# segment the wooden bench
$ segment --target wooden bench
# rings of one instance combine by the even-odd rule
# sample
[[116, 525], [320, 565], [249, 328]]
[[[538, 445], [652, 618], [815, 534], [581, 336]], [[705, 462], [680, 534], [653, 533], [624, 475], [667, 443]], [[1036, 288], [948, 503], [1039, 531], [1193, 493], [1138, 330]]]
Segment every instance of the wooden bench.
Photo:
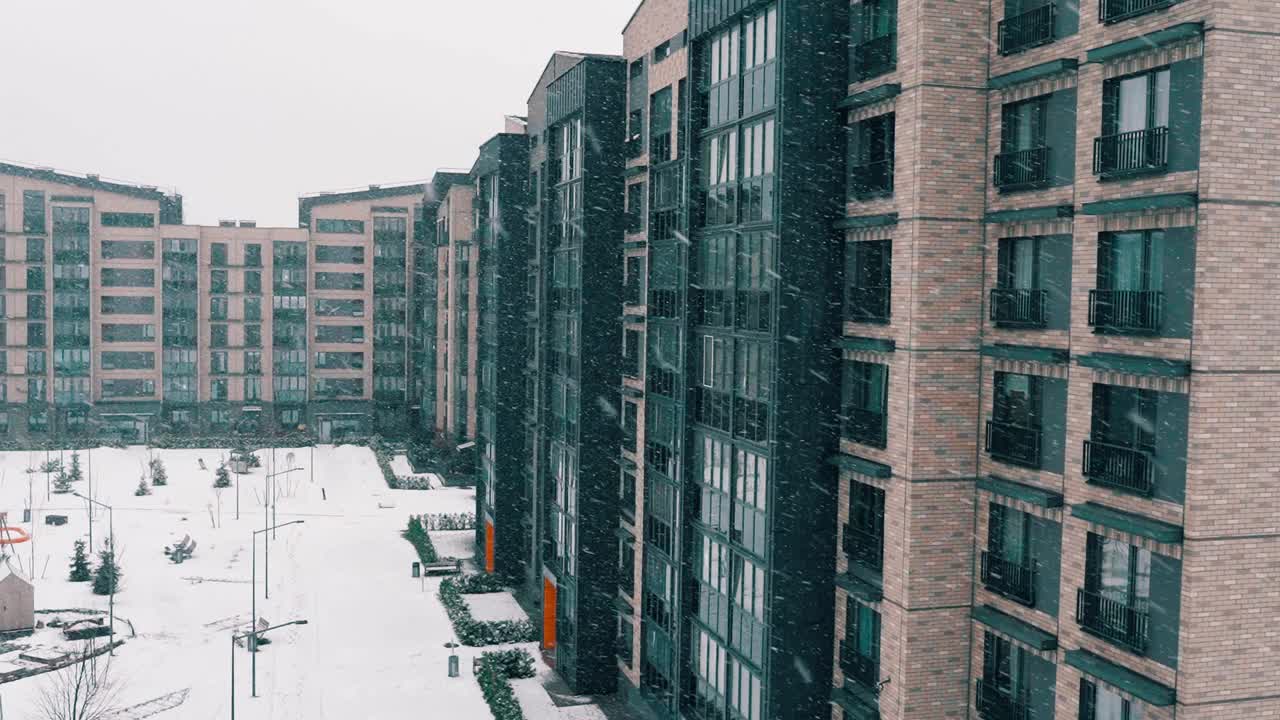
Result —
[[438, 574], [457, 574], [462, 572], [462, 559], [444, 559], [433, 563], [423, 563], [422, 568], [423, 575]]

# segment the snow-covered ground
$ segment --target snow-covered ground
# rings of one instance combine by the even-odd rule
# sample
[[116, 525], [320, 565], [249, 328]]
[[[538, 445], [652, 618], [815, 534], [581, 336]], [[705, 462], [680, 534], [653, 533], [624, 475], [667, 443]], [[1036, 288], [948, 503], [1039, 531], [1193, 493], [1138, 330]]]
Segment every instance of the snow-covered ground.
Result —
[[[112, 671], [121, 683], [120, 705], [141, 705], [169, 695], [186, 701], [159, 716], [196, 720], [230, 718], [230, 653], [236, 653], [236, 716], [248, 720], [449, 718], [482, 720], [491, 717], [470, 669], [480, 649], [460, 648], [462, 678], [447, 678], [447, 643], [454, 637], [435, 593], [439, 578], [412, 579], [413, 548], [398, 536], [410, 514], [472, 511], [475, 491], [461, 488], [403, 491], [387, 489], [372, 453], [365, 448], [321, 446], [313, 450], [259, 452], [263, 466], [239, 478], [239, 521], [235, 487], [214, 491], [214, 469], [223, 453], [216, 450], [153, 450], [166, 466], [170, 484], [140, 498], [133, 495], [150, 453], [143, 447], [92, 451], [92, 495], [115, 508], [114, 526], [123, 574], [115, 614], [132, 622], [138, 637], [129, 640], [126, 625], [117, 626], [129, 641], [117, 651]], [[87, 583], [71, 583], [65, 578], [74, 540], [88, 537], [86, 502], [70, 495], [46, 494], [45, 477], [24, 472], [45, 460], [44, 453], [0, 452], [0, 511], [8, 512], [8, 524], [32, 531], [34, 542], [16, 546], [15, 568], [35, 575], [36, 608], [107, 608], [107, 598], [93, 595]], [[282, 529], [270, 544], [270, 600], [261, 597], [267, 569], [266, 534], [257, 537], [258, 615], [273, 624], [306, 618], [310, 624], [276, 630], [258, 657], [258, 699], [249, 698], [250, 653], [230, 645], [231, 630], [246, 627], [250, 617], [251, 531], [264, 527], [265, 473], [291, 467], [305, 468], [279, 477], [276, 522], [305, 521]], [[46, 675], [0, 685], [0, 701], [11, 717], [36, 718], [33, 704]], [[474, 532], [432, 533], [443, 554], [470, 556]], [[168, 561], [162, 549], [189, 535], [198, 544], [194, 556], [179, 565]], [[107, 537], [109, 514], [99, 509], [93, 527], [95, 550]], [[59, 528], [43, 524], [46, 514], [67, 514], [69, 523]], [[34, 502], [35, 524], [20, 523], [29, 496]], [[530, 717], [577, 717], [569, 713], [542, 708]], [[81, 451], [82, 466], [88, 473], [90, 457]], [[75, 489], [89, 495], [88, 479]]]

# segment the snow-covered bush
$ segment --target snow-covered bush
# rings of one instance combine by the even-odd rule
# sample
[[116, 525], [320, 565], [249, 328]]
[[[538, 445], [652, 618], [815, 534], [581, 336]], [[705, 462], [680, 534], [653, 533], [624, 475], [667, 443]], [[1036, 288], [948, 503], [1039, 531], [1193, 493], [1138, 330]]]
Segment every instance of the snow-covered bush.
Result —
[[519, 648], [505, 651], [483, 653], [477, 662], [478, 666], [476, 676], [486, 702], [496, 720], [523, 720], [525, 717], [508, 680], [512, 679], [533, 677], [535, 673], [533, 657], [525, 650]]
[[468, 575], [457, 579], [447, 578], [441, 582], [439, 596], [457, 636], [463, 645], [474, 647], [520, 642], [532, 642], [538, 639], [536, 628], [531, 621], [524, 620], [478, 621], [474, 619], [462, 595], [501, 591], [501, 583], [494, 585], [492, 581], [477, 579], [485, 576]]
[[409, 520], [406, 530], [402, 531], [402, 537], [413, 545], [421, 561], [427, 564], [435, 563], [440, 559], [426, 530], [418, 517], [412, 516]]

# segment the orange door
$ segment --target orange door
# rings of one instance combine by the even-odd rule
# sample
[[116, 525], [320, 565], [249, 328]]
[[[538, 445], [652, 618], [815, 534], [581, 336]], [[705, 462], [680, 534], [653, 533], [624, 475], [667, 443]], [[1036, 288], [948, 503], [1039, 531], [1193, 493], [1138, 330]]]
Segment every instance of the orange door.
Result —
[[493, 573], [495, 568], [494, 549], [495, 544], [494, 537], [494, 527], [492, 523], [486, 521], [485, 534], [485, 569], [487, 573]]
[[543, 596], [543, 638], [542, 647], [547, 650], [554, 649], [556, 645], [556, 619], [557, 615], [556, 600], [557, 592], [556, 585], [550, 580], [544, 577]]

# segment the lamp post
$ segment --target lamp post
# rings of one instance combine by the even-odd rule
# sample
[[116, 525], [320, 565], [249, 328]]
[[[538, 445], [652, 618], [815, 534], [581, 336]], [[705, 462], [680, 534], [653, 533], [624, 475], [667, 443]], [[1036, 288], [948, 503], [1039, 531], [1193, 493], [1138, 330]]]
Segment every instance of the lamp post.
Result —
[[[111, 565], [116, 566], [114, 541], [113, 520], [113, 507], [107, 504], [73, 491], [73, 495], [89, 502], [106, 508], [109, 513], [109, 540]], [[109, 653], [114, 656], [114, 597], [118, 583], [118, 572], [116, 576], [112, 577], [109, 598], [109, 624], [110, 628], [109, 637]], [[91, 519], [93, 510], [90, 506], [89, 511]]]
[[[231, 719], [235, 720], [235, 644], [237, 640], [254, 636], [280, 628], [292, 625], [307, 625], [309, 621], [303, 619], [288, 622], [269, 627], [261, 631], [252, 631], [248, 633], [232, 633], [231, 640]], [[250, 652], [257, 653], [257, 640], [255, 639], [250, 642]], [[256, 688], [254, 696], [256, 698]]]
[[[252, 531], [252, 566], [251, 593], [252, 597], [251, 606], [251, 634], [255, 637], [251, 641], [254, 654], [252, 661], [253, 672], [252, 687], [252, 695], [256, 698], [256, 663], [257, 633], [256, 629], [258, 620], [256, 613], [256, 536], [276, 528], [270, 527]], [[264, 575], [265, 598], [269, 600], [269, 586], [268, 579]], [[282, 524], [278, 527], [283, 527], [288, 525], [303, 524], [305, 520], [294, 520]]]

